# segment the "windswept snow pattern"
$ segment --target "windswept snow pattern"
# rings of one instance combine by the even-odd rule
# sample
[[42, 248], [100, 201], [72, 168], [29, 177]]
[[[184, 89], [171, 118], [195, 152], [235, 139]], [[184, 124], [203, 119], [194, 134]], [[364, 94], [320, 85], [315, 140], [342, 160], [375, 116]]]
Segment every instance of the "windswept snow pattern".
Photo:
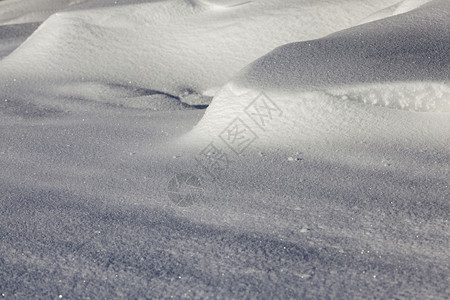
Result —
[[422, 6], [427, 3], [431, 2], [431, 0], [405, 0], [401, 2], [400, 2], [397, 7], [395, 11], [394, 10], [394, 15], [399, 14], [405, 13], [415, 9]]
[[35, 0], [31, 1], [11, 0], [0, 1], [0, 24], [18, 24], [42, 22], [51, 15], [63, 9], [65, 9], [75, 5], [90, 1], [91, 0], [61, 0], [57, 1], [51, 0]]
[[[363, 123], [362, 116], [367, 115], [375, 122], [380, 118], [389, 123], [390, 116], [395, 124], [399, 119], [411, 125], [410, 130], [414, 131], [421, 128], [423, 124], [414, 120], [418, 116], [410, 112], [445, 112], [442, 135], [448, 136], [448, 115], [450, 109], [450, 33], [447, 22], [450, 18], [450, 2], [437, 0], [421, 8], [403, 14], [364, 24], [341, 31], [320, 39], [283, 45], [250, 64], [235, 76], [214, 99], [204, 118], [195, 129], [208, 136], [218, 134], [219, 130], [225, 126], [261, 92], [266, 93], [285, 114], [284, 118], [274, 121], [272, 134], [277, 135], [281, 132], [289, 136], [305, 133], [305, 129], [318, 122], [317, 127], [330, 132], [332, 138], [335, 133], [341, 131], [344, 124], [352, 124], [359, 128]], [[372, 105], [388, 108], [404, 110], [411, 113], [387, 112], [371, 108]], [[316, 135], [326, 138], [321, 130], [317, 130]], [[436, 116], [430, 115], [430, 121], [436, 121]], [[371, 106], [360, 107], [357, 103], [363, 103]], [[332, 119], [324, 120], [326, 114]]]
[[[289, 42], [321, 37], [332, 32], [352, 26], [360, 20], [361, 15], [370, 14], [392, 0], [377, 1], [377, 5], [365, 0], [355, 8], [352, 1], [341, 1], [337, 3], [321, 0], [312, 5], [292, 0], [288, 1], [192, 1], [180, 0], [158, 1], [135, 1], [114, 5], [115, 1], [90, 2], [53, 15], [45, 21], [35, 33], [12, 54], [0, 61], [0, 81], [5, 88], [0, 91], [0, 98], [11, 89], [17, 98], [19, 89], [25, 96], [39, 94], [47, 98], [54, 97], [54, 86], [75, 82], [78, 87], [83, 83], [117, 84], [134, 88], [146, 88], [179, 97], [185, 90], [189, 89], [200, 95], [211, 88], [218, 88], [231, 79], [233, 75], [249, 63], [276, 47]], [[321, 14], [334, 16], [326, 18], [314, 18]]]
[[11, 299], [223, 299], [449, 299], [450, 134], [449, 33], [450, 6], [448, 0], [348, 0], [340, 1], [318, 0], [6, 0], [0, 1], [0, 228], [0, 298]]

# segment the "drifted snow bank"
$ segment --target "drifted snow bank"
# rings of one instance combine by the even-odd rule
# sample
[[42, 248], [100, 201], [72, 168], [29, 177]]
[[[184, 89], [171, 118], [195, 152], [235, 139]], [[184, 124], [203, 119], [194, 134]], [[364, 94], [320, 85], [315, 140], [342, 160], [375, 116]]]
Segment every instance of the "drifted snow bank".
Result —
[[416, 9], [428, 3], [433, 0], [404, 0], [393, 5], [382, 9], [371, 15], [362, 21], [361, 23], [366, 23], [378, 20], [399, 14], [408, 12], [412, 10]]
[[330, 143], [337, 142], [353, 146], [355, 141], [387, 141], [412, 139], [426, 143], [434, 141], [441, 146], [448, 145], [448, 136], [450, 105], [450, 35], [448, 25], [450, 17], [450, 1], [436, 0], [409, 12], [342, 31], [321, 39], [283, 45], [249, 65], [219, 92], [208, 109], [204, 117], [188, 136], [213, 138], [219, 136], [237, 118], [258, 136], [260, 141], [288, 144], [299, 142]]
[[[58, 97], [62, 85], [66, 91], [80, 89], [86, 83], [88, 91], [92, 83], [108, 87], [118, 85], [132, 89], [142, 88], [178, 96], [188, 93], [200, 94], [217, 90], [244, 66], [276, 47], [289, 42], [317, 38], [354, 25], [369, 14], [396, 2], [395, 0], [372, 1], [364, 0], [357, 5], [352, 1], [333, 2], [322, 0], [308, 3], [291, 0], [231, 1], [189, 0], [149, 1], [123, 1], [101, 0], [87, 3], [53, 15], [23, 44], [14, 52], [0, 62], [0, 84], [5, 87], [1, 91], [0, 97], [43, 98]], [[84, 98], [95, 100], [97, 96], [84, 94]], [[71, 84], [75, 86], [71, 89], [66, 86]], [[78, 97], [76, 92], [71, 98]]]
[[[110, 49], [108, 39], [86, 47], [100, 63], [89, 65], [81, 60], [80, 64], [88, 74], [106, 74], [102, 80], [76, 82], [78, 73], [65, 75], [66, 82], [57, 81], [61, 69], [70, 67], [59, 50], [67, 49], [67, 62], [78, 62], [72, 49], [84, 40], [81, 35], [70, 44], [70, 27], [54, 27], [55, 40], [39, 53], [26, 50], [37, 44], [37, 36], [47, 37], [52, 28], [48, 24], [12, 56], [26, 75], [27, 81], [20, 82], [21, 69], [0, 66], [0, 76], [10, 81], [0, 81], [0, 95], [8, 88], [12, 98], [5, 101], [0, 97], [0, 212], [0, 292], [5, 299], [14, 298], [115, 298], [249, 298], [343, 299], [445, 299], [448, 292], [449, 253], [448, 248], [448, 182], [449, 158], [448, 113], [418, 112], [365, 104], [359, 86], [369, 87], [369, 92], [377, 85], [391, 89], [406, 84], [376, 81], [371, 83], [329, 86], [325, 81], [306, 91], [302, 82], [297, 89], [293, 80], [263, 89], [272, 102], [261, 96], [248, 110], [243, 110], [261, 93], [255, 82], [244, 85], [249, 69], [221, 91], [208, 112], [202, 129], [224, 130], [232, 117], [238, 117], [250, 125], [263, 143], [257, 155], [230, 156], [229, 168], [218, 174], [216, 182], [202, 181], [204, 195], [192, 207], [179, 207], [168, 198], [168, 183], [187, 172], [200, 178], [208, 176], [199, 162], [224, 161], [223, 156], [209, 156], [209, 151], [188, 151], [187, 147], [175, 147], [167, 142], [178, 137], [200, 119], [204, 111], [176, 111], [152, 113], [140, 110], [102, 108], [86, 112], [61, 115], [36, 105], [36, 83], [43, 83], [42, 91], [54, 96], [58, 102], [73, 103], [62, 98], [89, 99], [96, 103], [108, 101], [120, 105], [140, 98], [142, 106], [154, 94], [150, 87], [132, 88], [133, 83], [113, 84], [102, 68], [102, 60], [111, 61], [120, 74], [120, 64], [136, 63], [132, 45], [125, 45], [132, 55], [127, 62], [100, 56], [123, 49]], [[44, 54], [62, 41], [67, 44], [54, 53], [57, 64], [41, 74], [44, 64], [53, 62]], [[106, 28], [86, 25], [85, 42]], [[319, 66], [329, 67], [327, 57], [315, 43]], [[342, 47], [342, 60], [349, 60], [358, 51]], [[262, 125], [255, 108], [264, 114], [271, 113], [273, 117]], [[218, 1], [209, 2], [218, 14], [227, 11]], [[310, 147], [311, 141], [328, 141], [326, 148]], [[428, 81], [417, 78], [409, 84], [417, 89]], [[356, 65], [342, 70], [329, 69], [330, 74], [358, 70]], [[282, 140], [274, 150], [267, 147], [267, 140]], [[349, 39], [366, 34], [360, 27]], [[445, 86], [432, 81], [429, 90]], [[295, 149], [284, 149], [283, 145], [296, 142]], [[94, 4], [84, 14], [79, 13], [81, 20], [89, 15]], [[20, 97], [29, 102], [30, 106], [20, 106]], [[24, 91], [28, 82], [31, 86], [28, 98]], [[53, 71], [55, 82], [46, 82]], [[44, 58], [25, 57], [25, 52]], [[314, 6], [316, 1], [299, 1]], [[348, 147], [338, 147], [339, 142], [346, 142]], [[148, 63], [140, 59], [143, 70]], [[245, 150], [255, 150], [253, 143]], [[265, 102], [269, 111], [260, 108]], [[331, 45], [342, 38], [337, 35]], [[31, 119], [17, 118], [27, 114]], [[266, 130], [252, 124], [256, 121]], [[195, 138], [203, 137], [196, 130]], [[351, 0], [356, 7], [360, 1]], [[332, 152], [331, 158], [322, 154]]]
[[42, 22], [54, 13], [72, 6], [90, 1], [91, 0], [34, 0], [30, 1], [16, 0], [5, 0], [0, 2], [0, 25], [9, 24], [17, 24], [35, 22]]
[[394, 15], [405, 13], [420, 7], [432, 1], [433, 0], [403, 0], [405, 1], [399, 3], [394, 12]]

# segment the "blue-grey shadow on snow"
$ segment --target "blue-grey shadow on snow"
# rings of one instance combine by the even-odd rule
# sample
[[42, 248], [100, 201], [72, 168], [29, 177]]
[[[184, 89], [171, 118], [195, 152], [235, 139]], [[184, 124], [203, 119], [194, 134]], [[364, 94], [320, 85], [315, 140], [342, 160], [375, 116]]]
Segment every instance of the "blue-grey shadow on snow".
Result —
[[121, 206], [110, 206], [98, 199], [89, 199], [63, 191], [2, 186], [0, 209], [2, 213], [0, 228], [1, 235], [0, 246], [2, 254], [0, 261], [0, 289], [7, 296], [31, 298], [64, 295], [75, 298], [116, 296], [158, 298], [172, 296], [272, 297], [329, 298], [372, 294], [376, 297], [392, 297], [400, 295], [412, 295], [417, 292], [415, 286], [445, 286], [445, 275], [428, 263], [416, 263], [413, 258], [380, 256], [375, 253], [363, 256], [353, 252], [343, 253], [307, 239], [297, 242], [283, 240], [271, 233], [240, 232], [235, 230], [197, 223], [175, 216], [166, 211], [155, 210], [143, 207]]
[[320, 39], [304, 42], [292, 43], [281, 46], [247, 66], [237, 77], [239, 82], [262, 90], [266, 89], [313, 90], [318, 88], [375, 83], [383, 83], [425, 81], [450, 81], [450, 34], [448, 23], [450, 16], [450, 3], [445, 1], [434, 1], [414, 11], [354, 27], [341, 31]]

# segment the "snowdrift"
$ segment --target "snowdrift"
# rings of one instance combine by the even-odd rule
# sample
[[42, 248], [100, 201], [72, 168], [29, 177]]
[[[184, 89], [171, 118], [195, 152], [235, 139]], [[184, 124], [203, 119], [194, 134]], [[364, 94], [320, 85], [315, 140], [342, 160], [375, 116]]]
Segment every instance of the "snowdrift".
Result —
[[31, 1], [13, 0], [0, 1], [0, 25], [9, 24], [17, 24], [37, 22], [41, 22], [48, 18], [52, 14], [75, 5], [90, 1], [90, 0], [35, 0]]
[[6, 25], [0, 26], [0, 60], [9, 54], [21, 44], [25, 41], [27, 37], [31, 35], [37, 28], [39, 25], [39, 23], [25, 23], [27, 24], [22, 24]]
[[[243, 299], [448, 299], [449, 176], [450, 148], [448, 100], [448, 4], [444, 1], [383, 1], [351, 0], [345, 1], [139, 0], [94, 0], [52, 16], [19, 48], [0, 62], [0, 296], [6, 299], [124, 299], [208, 298]], [[0, 26], [0, 55], [6, 55], [37, 27], [37, 23]], [[208, 110], [189, 110], [178, 98], [201, 100], [202, 94], [213, 95], [220, 89]], [[56, 10], [64, 0], [0, 0], [12, 5], [53, 2]], [[354, 22], [363, 25], [328, 35]], [[180, 144], [180, 139], [205, 115], [202, 121]]]
[[188, 136], [211, 139], [218, 136], [237, 119], [257, 136], [259, 141], [288, 144], [303, 142], [331, 143], [336, 140], [348, 146], [357, 142], [380, 140], [385, 142], [391, 138], [406, 137], [436, 143], [442, 147], [448, 146], [448, 136], [450, 104], [450, 56], [450, 35], [448, 25], [450, 17], [450, 5], [449, 1], [435, 0], [408, 12], [358, 26], [316, 40], [287, 44], [276, 49], [249, 65], [221, 90], [213, 100], [204, 117]]
[[[385, 0], [376, 2], [365, 0], [355, 6], [353, 1], [332, 2], [323, 0], [310, 3], [295, 1], [208, 1], [204, 0], [136, 1], [115, 1], [101, 0], [72, 7], [68, 10], [54, 14], [24, 43], [14, 52], [0, 62], [0, 83], [2, 87], [0, 96], [4, 98], [53, 98], [70, 97], [75, 99], [96, 100], [97, 96], [75, 93], [68, 95], [67, 90], [75, 91], [83, 89], [83, 85], [102, 85], [106, 93], [113, 94], [116, 85], [132, 89], [141, 88], [184, 98], [186, 102], [209, 103], [210, 98], [201, 98], [201, 94], [212, 95], [237, 72], [249, 63], [276, 47], [289, 42], [314, 39], [354, 25], [370, 14], [397, 1]], [[60, 92], [61, 88], [65, 89], [64, 96]], [[115, 104], [119, 99], [111, 99]], [[318, 18], [319, 14], [327, 17]]]

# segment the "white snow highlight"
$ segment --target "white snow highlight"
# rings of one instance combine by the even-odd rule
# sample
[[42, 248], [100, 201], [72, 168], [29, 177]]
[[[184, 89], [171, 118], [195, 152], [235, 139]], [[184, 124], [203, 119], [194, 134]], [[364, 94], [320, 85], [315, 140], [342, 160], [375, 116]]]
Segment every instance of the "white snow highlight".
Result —
[[399, 3], [394, 13], [394, 15], [405, 13], [420, 7], [427, 3], [431, 2], [433, 0], [404, 0], [404, 1]]
[[[296, 140], [333, 140], [339, 135], [355, 139], [361, 129], [366, 134], [383, 135], [384, 130], [396, 131], [398, 135], [408, 135], [419, 130], [423, 125], [414, 112], [445, 113], [443, 128], [449, 128], [448, 114], [450, 110], [450, 57], [450, 38], [447, 21], [450, 17], [450, 2], [437, 0], [411, 12], [358, 26], [331, 35], [321, 39], [284, 45], [257, 60], [244, 69], [217, 94], [202, 120], [191, 134], [201, 136], [215, 136], [246, 108], [262, 91], [284, 112], [283, 118], [272, 120], [271, 134], [265, 131], [260, 134], [264, 142], [282, 143], [283, 139], [292, 143]], [[437, 138], [446, 140], [449, 131], [437, 129]], [[373, 105], [388, 109], [404, 110], [408, 112], [397, 112], [375, 109]], [[249, 127], [257, 130], [257, 126], [249, 121]], [[438, 120], [430, 115], [430, 120]]]
[[0, 42], [0, 295], [6, 299], [169, 299], [251, 299], [447, 299], [450, 264], [448, 241], [450, 146], [449, 75], [449, 1], [351, 0], [94, 0], [90, 1], [38, 0], [0, 0], [0, 25]]
[[57, 1], [53, 0], [35, 0], [31, 1], [13, 0], [0, 1], [0, 25], [11, 24], [17, 24], [37, 22], [41, 22], [47, 19], [51, 15], [59, 11], [75, 5], [91, 1], [89, 0], [61, 0]]
[[202, 1], [192, 1], [178, 0], [145, 2], [137, 1], [116, 5], [114, 1], [103, 0], [54, 14], [24, 43], [14, 52], [0, 62], [0, 81], [5, 86], [9, 85], [12, 78], [16, 79], [13, 90], [17, 97], [17, 90], [25, 90], [29, 93], [37, 93], [52, 97], [53, 87], [73, 81], [126, 86], [150, 89], [179, 97], [187, 88], [198, 94], [221, 86], [246, 65], [276, 47], [289, 42], [318, 38], [353, 25], [363, 17], [394, 1], [390, 0], [379, 1], [375, 4], [367, 0], [355, 7], [352, 1], [341, 1], [337, 3], [321, 0], [311, 4], [295, 1], [271, 1], [267, 0], [246, 2]]

